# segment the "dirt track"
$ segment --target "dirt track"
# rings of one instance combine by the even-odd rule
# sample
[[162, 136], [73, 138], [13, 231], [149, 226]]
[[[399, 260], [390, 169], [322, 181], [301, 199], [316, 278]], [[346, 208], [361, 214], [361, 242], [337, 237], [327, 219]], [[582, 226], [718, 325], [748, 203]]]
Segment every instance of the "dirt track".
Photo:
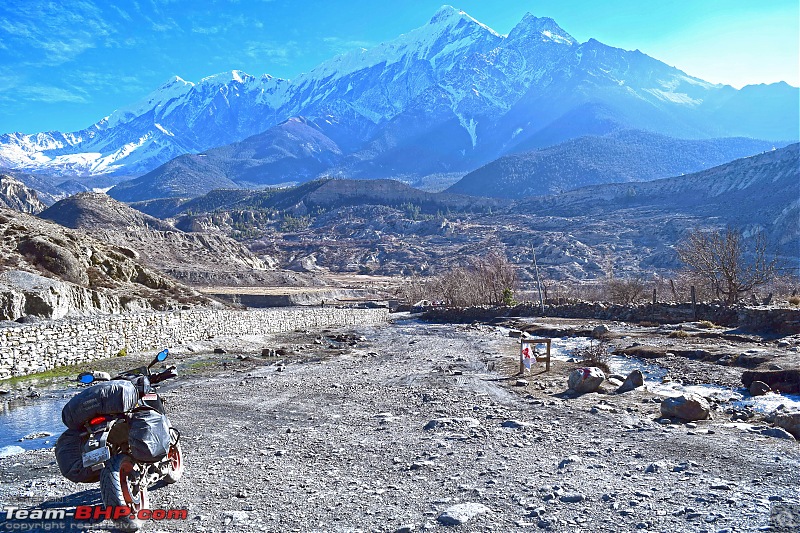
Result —
[[[793, 441], [765, 437], [724, 425], [728, 420], [721, 414], [696, 426], [658, 424], [659, 405], [650, 392], [639, 390], [622, 395], [589, 394], [573, 399], [562, 396], [570, 364], [556, 363], [551, 373], [532, 378], [523, 392], [500, 373], [514, 360], [517, 342], [496, 329], [400, 322], [391, 326], [358, 330], [367, 339], [348, 349], [328, 349], [305, 338], [312, 348], [304, 355], [326, 355], [283, 367], [257, 360], [202, 367], [165, 392], [173, 424], [182, 431], [188, 471], [179, 484], [151, 491], [153, 508], [188, 508], [189, 521], [148, 523], [145, 531], [381, 531], [445, 529], [464, 531], [753, 531], [768, 525], [771, 507], [800, 502], [800, 446]], [[96, 485], [77, 486], [61, 478], [49, 450], [0, 459], [0, 501], [3, 505], [71, 507], [100, 502]], [[443, 510], [462, 501], [485, 505], [489, 510], [454, 528], [436, 521]], [[104, 522], [93, 530], [107, 531]]]

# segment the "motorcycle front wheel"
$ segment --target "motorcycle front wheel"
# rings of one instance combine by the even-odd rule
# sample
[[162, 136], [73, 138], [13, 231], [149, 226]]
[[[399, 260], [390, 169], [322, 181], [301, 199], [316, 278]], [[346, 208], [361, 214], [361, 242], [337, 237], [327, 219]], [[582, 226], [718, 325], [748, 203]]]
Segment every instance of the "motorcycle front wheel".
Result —
[[101, 472], [100, 481], [101, 498], [105, 506], [114, 508], [121, 507], [130, 508], [131, 514], [115, 521], [115, 525], [122, 531], [138, 531], [141, 527], [141, 522], [137, 517], [140, 510], [148, 509], [147, 492], [146, 487], [134, 488], [133, 478], [135, 477], [135, 463], [129, 455], [120, 454], [111, 458]]

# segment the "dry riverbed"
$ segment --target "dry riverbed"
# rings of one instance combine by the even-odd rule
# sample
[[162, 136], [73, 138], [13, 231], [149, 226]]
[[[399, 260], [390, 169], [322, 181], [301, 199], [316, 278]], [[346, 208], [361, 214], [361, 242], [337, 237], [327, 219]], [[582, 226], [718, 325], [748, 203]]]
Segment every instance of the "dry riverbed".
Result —
[[[549, 374], [537, 369], [522, 387], [512, 375], [519, 346], [504, 327], [437, 325], [401, 320], [387, 326], [340, 332], [309, 332], [264, 339], [217, 339], [226, 354], [197, 356], [198, 347], [178, 349], [174, 358], [186, 372], [174, 385], [163, 389], [172, 423], [182, 431], [187, 470], [179, 484], [150, 491], [152, 508], [188, 509], [188, 521], [147, 522], [145, 531], [420, 531], [424, 530], [491, 531], [753, 531], [770, 527], [770, 513], [800, 504], [800, 445], [795, 441], [768, 437], [746, 428], [765, 424], [758, 417], [736, 425], [719, 403], [712, 420], [686, 425], [659, 422], [659, 395], [642, 388], [620, 395], [607, 391], [574, 398], [564, 394], [567, 374], [578, 364], [556, 360]], [[98, 485], [75, 485], [60, 477], [51, 448], [0, 459], [0, 504], [31, 508], [68, 508], [99, 503]], [[633, 343], [648, 332], [615, 325], [611, 332]], [[713, 363], [690, 361], [690, 370], [701, 377], [712, 371]], [[273, 357], [260, 357], [262, 347], [284, 348]], [[110, 522], [95, 524], [93, 531], [108, 531]], [[677, 380], [680, 365], [669, 371]], [[733, 369], [719, 370], [726, 380]]]

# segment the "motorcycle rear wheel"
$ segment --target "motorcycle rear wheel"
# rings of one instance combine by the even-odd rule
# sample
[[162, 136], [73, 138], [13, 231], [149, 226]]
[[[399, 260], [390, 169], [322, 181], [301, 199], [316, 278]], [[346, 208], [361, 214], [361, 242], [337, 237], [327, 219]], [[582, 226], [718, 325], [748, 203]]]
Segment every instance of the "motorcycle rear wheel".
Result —
[[102, 470], [100, 476], [100, 487], [103, 504], [107, 507], [128, 507], [131, 511], [130, 515], [115, 521], [116, 527], [123, 531], [138, 531], [143, 523], [137, 518], [139, 511], [149, 508], [146, 487], [142, 487], [137, 491], [133, 486], [131, 475], [134, 471], [135, 463], [129, 455], [119, 454], [110, 459]]
[[164, 482], [167, 484], [172, 484], [178, 481], [182, 476], [184, 472], [184, 465], [182, 453], [182, 449], [179, 442], [176, 442], [171, 445], [167, 457], [170, 462], [168, 473], [164, 476]]

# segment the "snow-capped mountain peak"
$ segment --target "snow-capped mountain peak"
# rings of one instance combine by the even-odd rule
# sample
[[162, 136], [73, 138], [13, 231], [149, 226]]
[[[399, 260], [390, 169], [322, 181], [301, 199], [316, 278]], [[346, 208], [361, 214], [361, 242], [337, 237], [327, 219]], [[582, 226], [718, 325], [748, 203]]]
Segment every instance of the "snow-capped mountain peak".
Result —
[[434, 15], [429, 21], [428, 26], [432, 26], [441, 28], [457, 26], [462, 23], [472, 25], [476, 25], [493, 34], [499, 36], [494, 30], [475, 19], [465, 12], [449, 5], [443, 5]]
[[110, 115], [104, 119], [103, 129], [113, 128], [121, 123], [127, 122], [152, 110], [156, 110], [165, 106], [171, 101], [187, 94], [196, 84], [186, 81], [178, 76], [173, 76], [166, 82], [159, 87], [144, 98], [134, 104], [117, 109]]
[[206, 78], [201, 79], [200, 84], [209, 86], [224, 85], [234, 82], [242, 84], [256, 82], [256, 77], [239, 70], [232, 70], [205, 77]]
[[508, 36], [509, 40], [524, 40], [535, 39], [551, 41], [569, 45], [576, 44], [576, 40], [568, 33], [559, 26], [552, 18], [546, 17], [536, 17], [530, 13], [526, 13], [522, 20], [512, 29]]

